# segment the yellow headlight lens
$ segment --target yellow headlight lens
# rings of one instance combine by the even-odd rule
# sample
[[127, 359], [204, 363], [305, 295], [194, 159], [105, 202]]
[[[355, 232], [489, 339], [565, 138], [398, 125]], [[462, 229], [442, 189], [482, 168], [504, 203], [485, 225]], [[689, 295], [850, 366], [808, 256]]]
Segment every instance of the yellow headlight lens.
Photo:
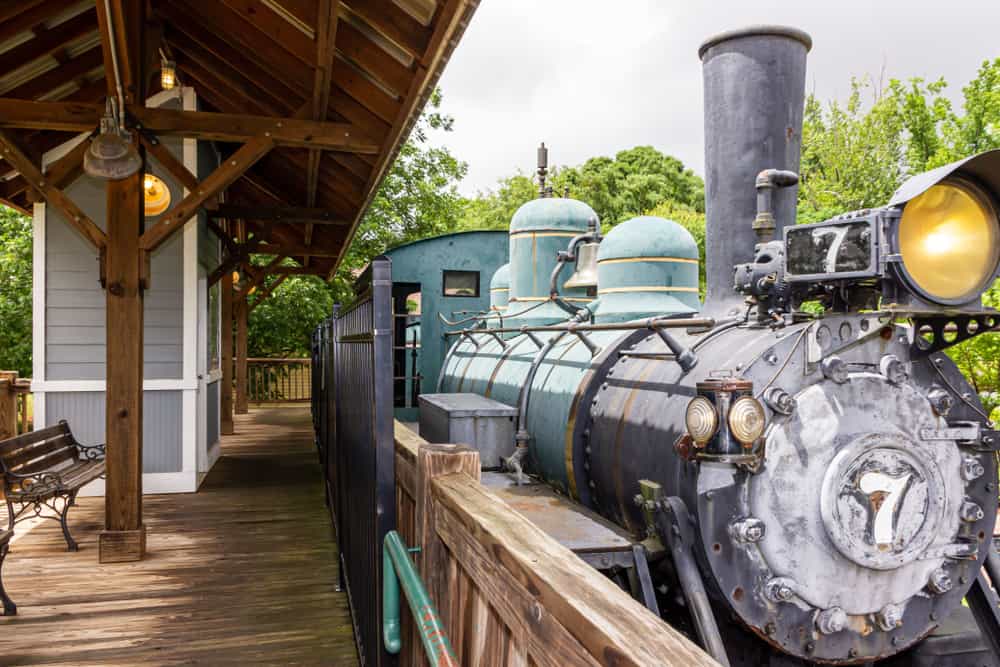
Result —
[[765, 411], [759, 401], [749, 396], [745, 396], [736, 400], [732, 405], [729, 412], [728, 421], [730, 431], [735, 438], [742, 443], [749, 444], [757, 440], [763, 433], [766, 421]]
[[989, 198], [976, 186], [961, 180], [947, 179], [906, 203], [899, 226], [900, 251], [906, 271], [916, 285], [934, 299], [954, 303], [962, 302], [974, 298], [986, 288], [1000, 261], [1000, 244], [997, 213]]
[[688, 432], [694, 442], [702, 445], [711, 439], [715, 434], [718, 428], [719, 417], [715, 406], [706, 397], [698, 396], [690, 401], [686, 409], [685, 421]]

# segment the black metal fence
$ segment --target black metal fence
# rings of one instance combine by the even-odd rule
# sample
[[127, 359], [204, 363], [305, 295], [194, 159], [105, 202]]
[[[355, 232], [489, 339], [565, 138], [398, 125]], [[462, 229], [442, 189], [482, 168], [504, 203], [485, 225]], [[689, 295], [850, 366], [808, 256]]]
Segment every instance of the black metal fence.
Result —
[[393, 377], [391, 263], [387, 257], [376, 258], [358, 281], [356, 302], [346, 308], [335, 307], [332, 317], [319, 326], [313, 337], [313, 414], [319, 452], [326, 476], [327, 497], [336, 531], [341, 567], [341, 580], [348, 592], [360, 657], [364, 665], [392, 665], [396, 660], [384, 650], [382, 642], [381, 547], [385, 534], [395, 526], [393, 415]]

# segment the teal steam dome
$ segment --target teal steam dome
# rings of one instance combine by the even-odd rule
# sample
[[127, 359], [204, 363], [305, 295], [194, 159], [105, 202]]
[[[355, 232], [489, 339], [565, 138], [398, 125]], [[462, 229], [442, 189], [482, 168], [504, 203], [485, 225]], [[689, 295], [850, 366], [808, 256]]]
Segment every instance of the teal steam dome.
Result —
[[595, 317], [598, 322], [619, 322], [665, 315], [691, 313], [700, 309], [699, 290], [699, 255], [696, 241], [685, 228], [673, 221], [651, 215], [631, 219], [614, 227], [600, 244], [597, 261], [599, 302]]
[[[587, 232], [590, 220], [597, 221], [597, 215], [590, 206], [578, 200], [556, 197], [534, 199], [521, 206], [513, 216], [510, 227], [510, 261], [508, 314], [511, 326], [550, 324], [568, 319], [567, 313], [549, 300], [549, 288], [550, 276], [557, 263], [557, 253], [566, 249], [572, 238]], [[574, 305], [585, 306], [594, 300], [585, 288], [567, 289], [563, 285], [573, 272], [573, 266], [569, 265], [563, 270], [558, 286], [561, 298]]]
[[509, 295], [509, 285], [510, 263], [503, 265], [496, 270], [491, 279], [490, 286], [490, 310], [506, 311], [507, 307]]

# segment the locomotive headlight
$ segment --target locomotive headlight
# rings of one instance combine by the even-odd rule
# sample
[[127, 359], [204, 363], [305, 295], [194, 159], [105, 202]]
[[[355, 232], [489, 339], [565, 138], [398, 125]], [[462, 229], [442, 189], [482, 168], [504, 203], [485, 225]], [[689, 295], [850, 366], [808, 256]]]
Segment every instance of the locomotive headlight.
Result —
[[910, 280], [933, 300], [944, 303], [960, 303], [976, 297], [986, 288], [996, 272], [1000, 258], [1000, 221], [991, 198], [980, 188], [969, 181], [953, 177], [944, 180], [907, 202], [899, 222], [898, 235], [899, 250], [905, 271]]
[[764, 409], [760, 402], [749, 396], [745, 396], [736, 400], [731, 406], [728, 417], [728, 423], [730, 431], [735, 438], [742, 443], [749, 444], [755, 442], [763, 433], [766, 423], [766, 417]]
[[697, 396], [688, 403], [685, 416], [685, 422], [688, 433], [696, 444], [703, 446], [715, 435], [719, 425], [719, 418], [717, 410], [710, 400], [702, 396]]

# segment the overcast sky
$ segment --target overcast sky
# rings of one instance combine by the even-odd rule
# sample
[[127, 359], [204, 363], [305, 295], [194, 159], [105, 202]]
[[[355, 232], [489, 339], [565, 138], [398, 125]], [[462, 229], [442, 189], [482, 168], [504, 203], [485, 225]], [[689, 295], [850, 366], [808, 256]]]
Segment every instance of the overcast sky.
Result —
[[949, 96], [956, 100], [983, 60], [1000, 56], [1000, 0], [954, 0], [944, 3], [921, 0], [633, 0], [483, 0], [440, 82], [445, 96], [444, 110], [456, 118], [455, 131], [442, 139], [459, 158], [469, 162], [469, 174], [459, 188], [466, 196], [495, 186], [497, 180], [518, 170], [533, 172], [536, 146], [543, 139], [550, 148], [550, 164], [577, 164], [594, 155], [609, 155], [634, 145], [650, 145], [679, 158], [701, 175], [703, 171], [702, 87], [697, 48], [704, 38], [720, 31], [755, 23], [780, 23], [805, 29], [815, 41], [808, 62], [807, 89], [825, 99], [846, 97], [851, 76], [870, 74], [876, 81], [882, 71], [895, 78], [944, 76], [949, 83]]

